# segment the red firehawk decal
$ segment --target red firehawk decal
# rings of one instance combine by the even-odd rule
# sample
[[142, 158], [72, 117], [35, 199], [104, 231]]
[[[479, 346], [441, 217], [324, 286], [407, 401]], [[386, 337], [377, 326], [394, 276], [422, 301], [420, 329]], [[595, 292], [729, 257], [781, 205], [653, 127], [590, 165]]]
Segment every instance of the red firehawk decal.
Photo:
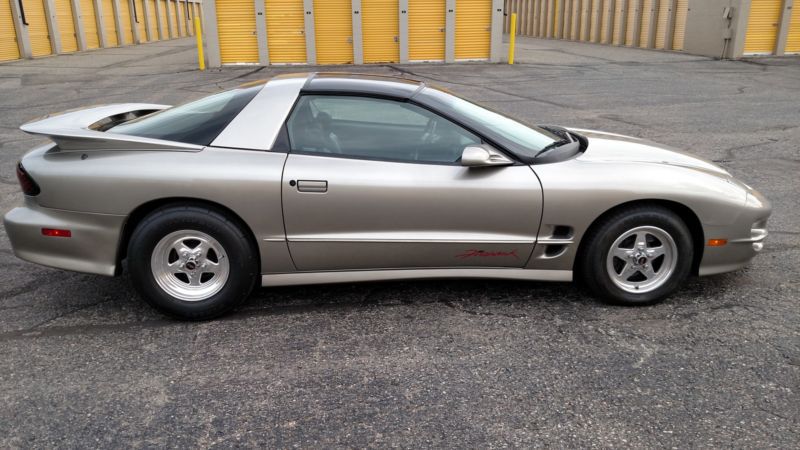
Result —
[[475, 257], [513, 257], [518, 259], [517, 250], [515, 249], [511, 251], [488, 251], [476, 249], [469, 249], [460, 254], [456, 255], [457, 258], [464, 259]]

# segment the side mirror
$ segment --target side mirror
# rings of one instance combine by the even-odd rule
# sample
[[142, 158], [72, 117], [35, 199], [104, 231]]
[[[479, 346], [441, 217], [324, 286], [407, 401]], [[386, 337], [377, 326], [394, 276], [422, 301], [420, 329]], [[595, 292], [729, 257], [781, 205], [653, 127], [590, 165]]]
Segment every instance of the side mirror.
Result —
[[514, 162], [501, 153], [493, 149], [488, 148], [484, 146], [470, 145], [463, 149], [461, 160], [461, 165], [468, 167], [477, 167], [500, 166], [513, 164]]

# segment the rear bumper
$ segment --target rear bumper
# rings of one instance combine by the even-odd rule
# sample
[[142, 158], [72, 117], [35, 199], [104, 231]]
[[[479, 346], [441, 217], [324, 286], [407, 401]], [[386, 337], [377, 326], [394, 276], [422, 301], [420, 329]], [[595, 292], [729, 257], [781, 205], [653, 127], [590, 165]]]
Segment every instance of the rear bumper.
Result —
[[[116, 274], [117, 266], [117, 251], [125, 216], [87, 213], [46, 208], [36, 205], [33, 200], [27, 198], [25, 206], [16, 208], [7, 213], [4, 219], [4, 225], [15, 255], [23, 260], [51, 267], [80, 272], [112, 276]], [[68, 229], [72, 233], [71, 237], [51, 237], [42, 235], [42, 228]]]

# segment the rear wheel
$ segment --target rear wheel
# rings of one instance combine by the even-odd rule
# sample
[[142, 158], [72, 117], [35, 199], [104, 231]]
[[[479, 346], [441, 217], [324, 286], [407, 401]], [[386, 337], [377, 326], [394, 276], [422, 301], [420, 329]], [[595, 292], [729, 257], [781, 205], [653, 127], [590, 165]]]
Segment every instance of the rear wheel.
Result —
[[579, 273], [580, 278], [592, 292], [603, 299], [612, 303], [627, 305], [641, 305], [652, 304], [664, 299], [678, 288], [690, 273], [693, 256], [692, 236], [684, 223], [673, 211], [657, 206], [642, 206], [619, 211], [604, 219], [587, 233]]
[[214, 209], [197, 206], [174, 206], [158, 209], [148, 216], [137, 226], [130, 239], [128, 251], [128, 265], [135, 287], [146, 301], [161, 312], [177, 318], [188, 320], [202, 320], [217, 317], [231, 310], [245, 300], [252, 290], [258, 278], [257, 253], [241, 226]]

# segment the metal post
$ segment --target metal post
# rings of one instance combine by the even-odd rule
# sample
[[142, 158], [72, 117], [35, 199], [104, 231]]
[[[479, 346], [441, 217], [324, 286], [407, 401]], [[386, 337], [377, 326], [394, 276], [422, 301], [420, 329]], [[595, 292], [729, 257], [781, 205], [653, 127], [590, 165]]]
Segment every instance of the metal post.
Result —
[[399, 33], [400, 63], [404, 64], [409, 62], [409, 45], [408, 22], [408, 0], [399, 0]]
[[313, 0], [303, 0], [305, 12], [304, 21], [305, 33], [306, 41], [307, 63], [312, 65], [316, 64], [316, 48], [315, 35], [314, 12]]
[[353, 50], [354, 64], [364, 64], [363, 49], [362, 18], [361, 0], [352, 0], [351, 4], [352, 34]]
[[221, 62], [219, 40], [217, 27], [216, 6], [216, 0], [205, 0], [205, 6], [203, 9], [203, 24], [204, 38], [206, 45], [208, 67], [221, 67]]
[[774, 51], [775, 55], [781, 56], [785, 54], [785, 50], [788, 37], [788, 34], [791, 23], [791, 19], [793, 7], [793, 0], [784, 0], [783, 8], [779, 25], [775, 49]]
[[109, 46], [108, 43], [107, 32], [103, 25], [103, 20], [102, 16], [103, 14], [101, 0], [94, 0], [93, 3], [95, 15], [95, 19], [97, 30], [101, 48], [106, 48]]
[[21, 12], [18, 1], [14, 0], [10, 1], [13, 19], [15, 26], [17, 41], [21, 58], [32, 58], [32, 49], [28, 32], [27, 24], [23, 22]]
[[455, 35], [456, 31], [455, 26], [455, 12], [456, 4], [455, 0], [446, 0], [445, 20], [446, 18], [445, 27], [445, 62], [450, 63], [455, 62]]
[[[126, 46], [125, 38], [120, 11], [119, 1], [120, 2], [129, 0], [112, 0], [112, 11], [116, 30], [118, 46]], [[135, 33], [134, 35], [134, 42], [131, 42], [131, 44], [135, 44]]]
[[514, 64], [515, 48], [516, 26], [517, 18], [517, 13], [512, 13], [511, 18], [509, 34], [509, 39], [508, 62], [509, 66]]
[[194, 28], [195, 32], [196, 42], [198, 54], [198, 64], [200, 72], [205, 70], [205, 65], [203, 49], [203, 40], [201, 27], [200, 20], [197, 16], [194, 16], [193, 21]]
[[53, 0], [44, 0], [44, 6], [50, 40], [51, 48], [53, 54], [61, 53], [62, 49], [60, 36], [57, 20], [56, 11]]
[[83, 26], [81, 19], [80, 0], [71, 0], [73, 22], [75, 30], [76, 38], [79, 51], [84, 51], [88, 49], [86, 42], [85, 32]]
[[267, 27], [265, 13], [265, 2], [262, 0], [254, 0], [255, 11], [256, 17], [255, 17], [259, 59], [259, 63], [262, 65], [269, 65], [269, 55], [268, 42]]
[[504, 17], [503, 12], [503, 0], [492, 0], [492, 16], [490, 38], [490, 61], [495, 63], [500, 62], [502, 50], [503, 24]]

